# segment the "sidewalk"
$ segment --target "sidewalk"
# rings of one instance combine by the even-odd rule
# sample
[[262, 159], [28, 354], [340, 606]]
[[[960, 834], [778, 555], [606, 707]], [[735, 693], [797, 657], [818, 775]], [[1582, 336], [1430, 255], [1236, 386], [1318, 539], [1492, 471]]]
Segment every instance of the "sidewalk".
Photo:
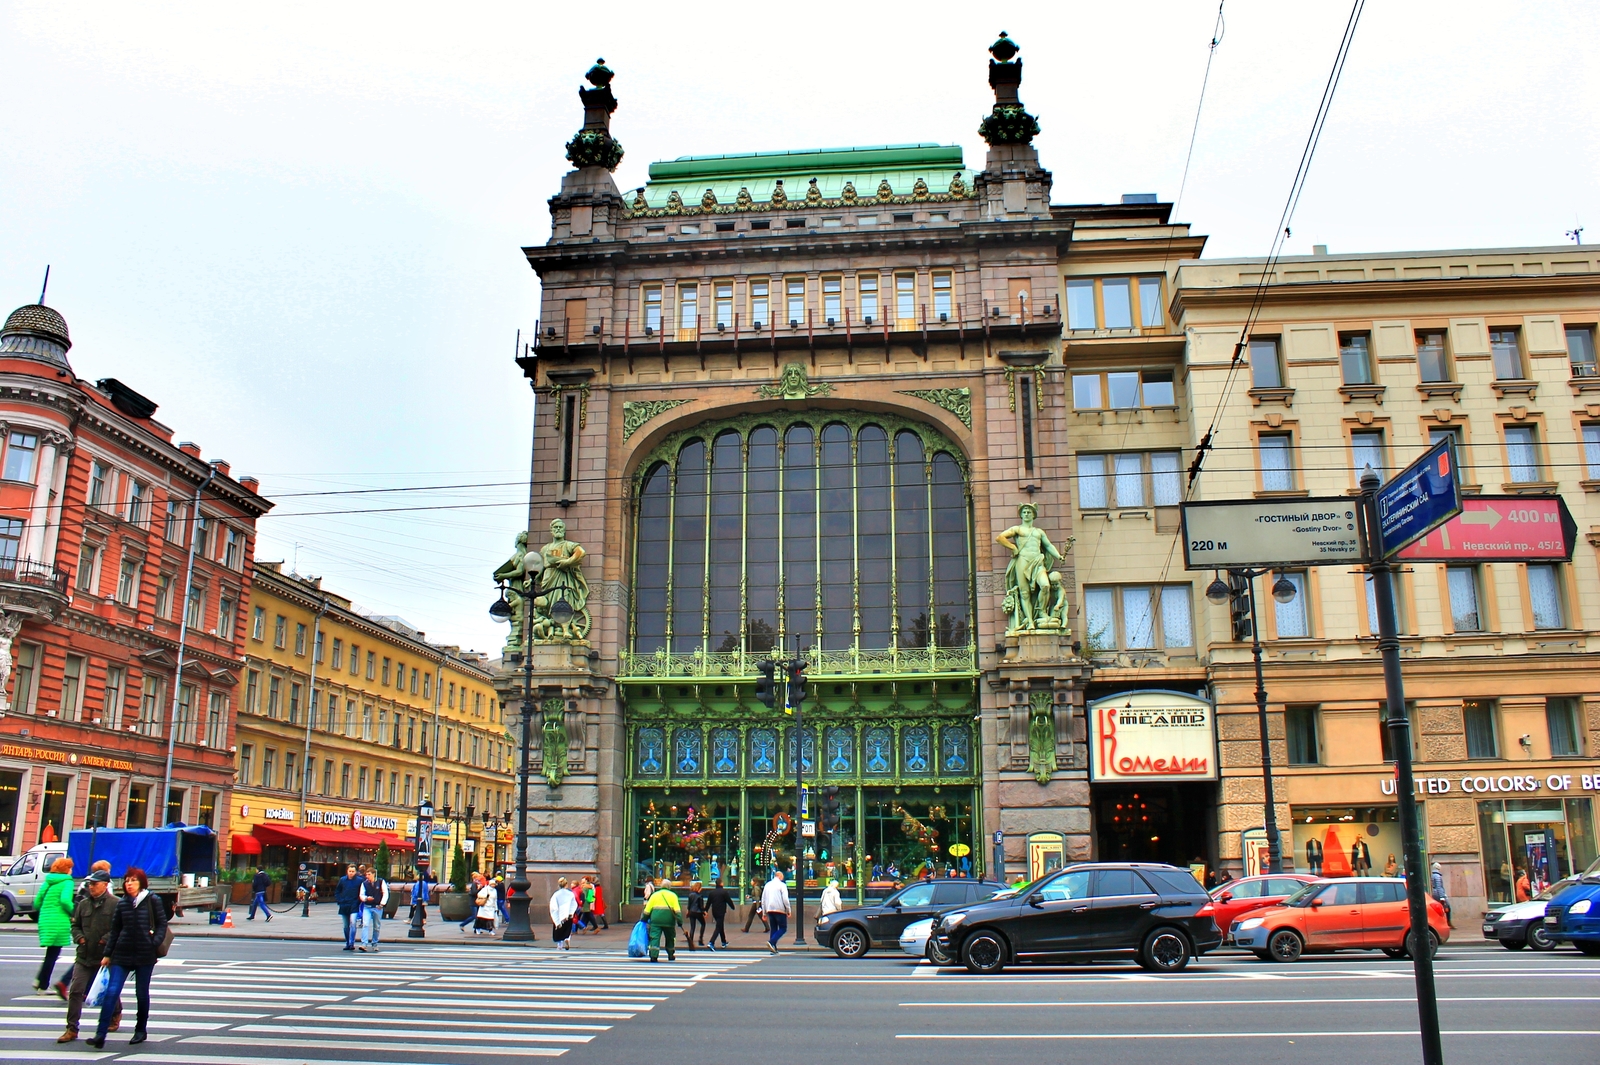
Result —
[[[206, 912], [191, 911], [172, 921], [176, 936], [194, 937], [343, 942], [342, 923], [334, 903], [312, 904], [309, 917], [302, 917], [300, 903], [288, 907], [276, 906], [270, 923], [258, 912], [255, 921], [248, 920], [249, 904], [232, 904], [233, 928], [210, 924]], [[379, 943], [405, 940], [413, 943], [488, 944], [502, 941], [503, 926], [492, 936], [472, 935], [470, 927], [463, 931], [454, 922], [441, 920], [436, 906], [429, 906], [423, 940], [408, 940], [408, 909], [402, 906], [393, 919], [383, 921]], [[625, 949], [633, 923], [615, 923], [597, 935], [579, 934], [572, 938], [572, 949]], [[759, 922], [753, 924], [750, 933], [742, 933], [743, 915], [734, 923], [730, 914], [728, 936], [730, 949], [737, 951], [767, 951], [767, 937]], [[550, 927], [547, 905], [535, 899], [530, 912], [537, 946], [550, 947]], [[20, 916], [0, 926], [0, 936], [21, 935], [36, 939], [37, 924]], [[784, 952], [818, 950], [809, 938], [805, 948], [794, 948], [792, 926], [779, 948]], [[680, 955], [688, 952], [682, 932], [677, 937]], [[808, 933], [812, 914], [808, 906]]]

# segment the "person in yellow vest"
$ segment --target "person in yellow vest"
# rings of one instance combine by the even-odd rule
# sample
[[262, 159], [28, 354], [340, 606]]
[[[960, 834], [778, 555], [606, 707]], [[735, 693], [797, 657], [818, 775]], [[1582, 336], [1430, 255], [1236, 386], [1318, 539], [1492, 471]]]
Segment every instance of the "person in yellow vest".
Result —
[[680, 899], [662, 878], [654, 881], [654, 888], [645, 903], [643, 913], [648, 920], [649, 932], [649, 954], [651, 962], [657, 962], [663, 940], [669, 961], [675, 961], [675, 945], [676, 929], [681, 923]]

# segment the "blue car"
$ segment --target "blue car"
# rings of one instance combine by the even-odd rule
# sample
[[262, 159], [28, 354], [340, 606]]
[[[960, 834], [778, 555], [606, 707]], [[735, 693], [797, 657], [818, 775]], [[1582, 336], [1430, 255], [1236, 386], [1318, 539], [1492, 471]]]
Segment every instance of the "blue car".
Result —
[[1600, 860], [1596, 860], [1576, 882], [1553, 897], [1546, 905], [1544, 921], [1546, 930], [1556, 943], [1569, 943], [1582, 953], [1589, 956], [1600, 956]]

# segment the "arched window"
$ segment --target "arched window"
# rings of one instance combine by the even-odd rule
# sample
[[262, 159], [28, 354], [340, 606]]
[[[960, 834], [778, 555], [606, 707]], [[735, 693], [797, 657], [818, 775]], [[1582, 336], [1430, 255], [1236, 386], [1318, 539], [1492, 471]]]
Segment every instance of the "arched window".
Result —
[[710, 424], [669, 438], [645, 464], [637, 481], [632, 638], [634, 655], [659, 654], [855, 653], [913, 649], [968, 648], [971, 640], [970, 526], [965, 468], [953, 446], [929, 426], [887, 417], [798, 413]]

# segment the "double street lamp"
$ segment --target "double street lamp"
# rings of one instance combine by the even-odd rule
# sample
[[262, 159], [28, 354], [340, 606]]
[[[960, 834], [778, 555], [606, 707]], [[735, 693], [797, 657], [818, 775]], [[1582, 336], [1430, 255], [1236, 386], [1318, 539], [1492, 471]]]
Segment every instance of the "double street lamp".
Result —
[[[1254, 578], [1271, 572], [1263, 569], [1228, 569], [1230, 580], [1224, 581], [1218, 574], [1207, 588], [1206, 598], [1217, 605], [1232, 604], [1235, 618], [1239, 618], [1239, 607], [1244, 606], [1248, 615], [1256, 684], [1255, 692], [1263, 776], [1265, 813], [1264, 827], [1268, 849], [1268, 872], [1274, 874], [1281, 872], [1282, 854], [1277, 818], [1268, 725], [1267, 696], [1264, 684], [1263, 664], [1254, 586]], [[1273, 598], [1282, 605], [1291, 602], [1298, 593], [1297, 586], [1281, 575], [1270, 588]], [[1241, 637], [1237, 623], [1232, 634], [1236, 640]]]
[[[508, 942], [537, 942], [530, 921], [530, 883], [527, 872], [528, 844], [529, 769], [533, 709], [532, 686], [532, 588], [523, 591], [523, 645], [519, 655], [507, 656], [513, 664], [520, 656], [524, 669], [524, 677], [520, 735], [520, 758], [518, 772], [518, 797], [516, 815], [515, 868], [507, 893], [508, 922], [503, 939]], [[509, 622], [514, 609], [506, 596], [506, 588], [502, 582], [498, 598], [488, 609], [495, 621]], [[565, 607], [563, 623], [571, 620], [571, 606], [563, 600], [556, 607]]]

